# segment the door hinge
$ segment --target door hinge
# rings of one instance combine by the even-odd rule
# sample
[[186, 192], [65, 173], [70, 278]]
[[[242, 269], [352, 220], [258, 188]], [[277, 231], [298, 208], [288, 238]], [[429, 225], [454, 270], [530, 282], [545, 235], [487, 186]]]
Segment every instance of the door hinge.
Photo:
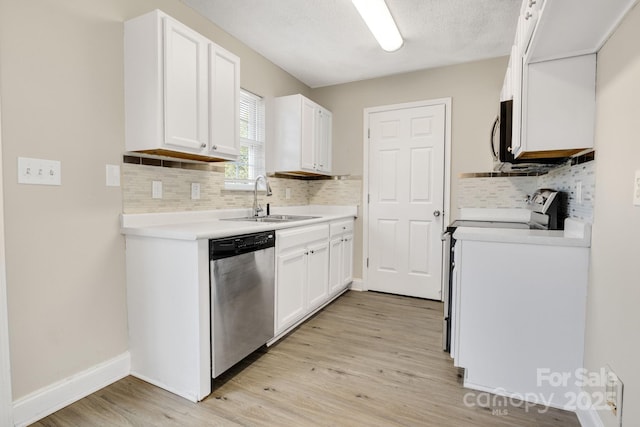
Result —
[[366, 266], [368, 269], [369, 265], [369, 259], [367, 256], [366, 262]]
[[367, 138], [370, 139], [370, 129], [368, 129], [367, 132]]
[[370, 194], [367, 194], [367, 203], [370, 204]]

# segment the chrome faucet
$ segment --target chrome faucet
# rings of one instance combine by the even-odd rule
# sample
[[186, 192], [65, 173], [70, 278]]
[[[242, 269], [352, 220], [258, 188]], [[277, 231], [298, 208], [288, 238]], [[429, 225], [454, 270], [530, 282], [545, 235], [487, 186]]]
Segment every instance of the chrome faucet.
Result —
[[254, 187], [253, 216], [262, 216], [263, 208], [258, 204], [257, 198], [258, 188], [258, 184], [261, 179], [264, 181], [266, 189], [266, 196], [272, 196], [272, 190], [269, 183], [268, 179], [263, 175], [258, 175], [255, 180]]

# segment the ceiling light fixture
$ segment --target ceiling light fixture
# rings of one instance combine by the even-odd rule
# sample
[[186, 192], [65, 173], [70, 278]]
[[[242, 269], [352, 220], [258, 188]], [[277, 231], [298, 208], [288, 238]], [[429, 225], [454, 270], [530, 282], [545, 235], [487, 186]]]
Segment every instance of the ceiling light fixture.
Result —
[[393, 52], [399, 49], [403, 44], [403, 40], [390, 12], [384, 0], [352, 0], [354, 5], [383, 50], [389, 52]]

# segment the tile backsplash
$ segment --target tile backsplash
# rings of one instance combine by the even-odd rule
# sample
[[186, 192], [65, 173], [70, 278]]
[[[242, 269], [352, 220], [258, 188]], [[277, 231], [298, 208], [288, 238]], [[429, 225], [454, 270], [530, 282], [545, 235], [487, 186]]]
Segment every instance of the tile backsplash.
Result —
[[[527, 195], [532, 194], [537, 188], [549, 188], [561, 191], [566, 194], [568, 203], [568, 216], [589, 222], [593, 222], [593, 210], [595, 194], [595, 160], [572, 166], [565, 166], [554, 169], [546, 174], [538, 176], [472, 177], [460, 178], [458, 182], [459, 188], [458, 207], [463, 208], [525, 208]], [[576, 196], [576, 186], [578, 182], [582, 182], [582, 203], [578, 203]]]
[[[224, 166], [213, 166], [208, 170], [199, 170], [124, 163], [122, 169], [123, 213], [141, 213], [220, 209], [249, 208], [253, 205], [253, 191], [232, 191], [224, 189]], [[270, 203], [274, 206], [292, 206], [312, 204], [327, 205], [360, 205], [362, 194], [362, 178], [350, 178], [338, 180], [305, 180], [270, 177], [269, 181], [274, 194], [267, 198], [263, 192], [258, 195], [259, 204]], [[151, 194], [152, 181], [162, 181], [163, 191], [163, 199], [152, 199]], [[191, 183], [200, 183], [200, 200], [191, 200]], [[286, 188], [290, 189], [290, 199], [286, 198]]]

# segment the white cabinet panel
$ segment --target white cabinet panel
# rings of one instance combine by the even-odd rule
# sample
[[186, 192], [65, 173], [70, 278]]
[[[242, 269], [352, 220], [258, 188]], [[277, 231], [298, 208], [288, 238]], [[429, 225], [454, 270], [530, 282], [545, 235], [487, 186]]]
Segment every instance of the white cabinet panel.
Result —
[[209, 147], [211, 156], [221, 156], [233, 158], [239, 154], [239, 102], [240, 80], [240, 61], [238, 57], [216, 45], [210, 43], [209, 47], [210, 73], [210, 81], [209, 104], [211, 108], [210, 119], [210, 136]]
[[305, 249], [299, 249], [285, 255], [278, 255], [277, 260], [277, 278], [276, 293], [277, 297], [276, 306], [276, 333], [285, 329], [303, 316], [305, 311], [306, 290], [305, 285], [307, 278], [307, 257]]
[[208, 82], [206, 57], [208, 41], [197, 33], [178, 22], [166, 17], [162, 19], [164, 36], [164, 73], [165, 117], [165, 144], [199, 151], [207, 146], [208, 130], [208, 113], [206, 91]]
[[329, 273], [329, 291], [330, 295], [334, 295], [345, 289], [353, 280], [353, 234], [354, 220], [348, 220], [346, 221], [339, 221], [331, 223], [331, 231]]
[[568, 151], [579, 151], [594, 146], [595, 111], [596, 105], [595, 95], [596, 75], [596, 54], [579, 56], [526, 65], [523, 80], [523, 91], [521, 145], [515, 153], [523, 158], [531, 157], [527, 153], [559, 150]]
[[329, 269], [329, 292], [333, 294], [339, 291], [343, 286], [342, 268], [343, 256], [343, 238], [342, 235], [331, 239], [329, 249], [330, 256], [329, 261], [330, 268]]
[[315, 170], [315, 144], [314, 144], [316, 136], [316, 108], [314, 103], [305, 98], [301, 98], [301, 128], [300, 151], [300, 165], [302, 170]]
[[353, 282], [353, 250], [354, 252], [353, 234], [348, 233], [344, 235], [343, 240], [341, 269], [342, 271], [342, 284], [344, 288]]
[[326, 240], [313, 245], [309, 245], [308, 250], [308, 275], [307, 279], [308, 287], [308, 309], [312, 310], [318, 307], [327, 300], [329, 291], [328, 287], [329, 281], [329, 244]]

